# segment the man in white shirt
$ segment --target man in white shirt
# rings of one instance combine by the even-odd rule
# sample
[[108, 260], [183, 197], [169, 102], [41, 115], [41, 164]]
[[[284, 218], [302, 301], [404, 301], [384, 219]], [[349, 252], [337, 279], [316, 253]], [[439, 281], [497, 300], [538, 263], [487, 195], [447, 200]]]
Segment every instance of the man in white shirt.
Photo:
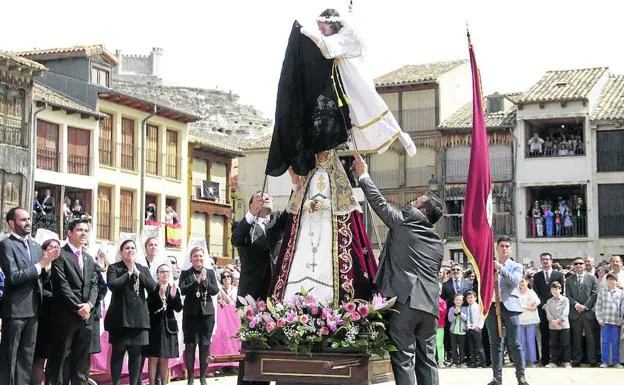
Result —
[[594, 258], [590, 256], [587, 256], [584, 258], [585, 270], [588, 274], [595, 275], [595, 265], [594, 267], [595, 260]]
[[619, 255], [613, 255], [610, 259], [610, 263], [611, 273], [617, 276], [617, 282], [616, 286], [621, 289], [624, 289], [624, 270], [622, 270], [622, 257]]

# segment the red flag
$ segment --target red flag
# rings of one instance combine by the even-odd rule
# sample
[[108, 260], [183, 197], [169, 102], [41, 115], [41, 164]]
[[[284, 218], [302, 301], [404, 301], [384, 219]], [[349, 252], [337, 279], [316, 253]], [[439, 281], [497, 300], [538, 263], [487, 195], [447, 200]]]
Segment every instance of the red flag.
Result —
[[480, 74], [476, 62], [472, 43], [468, 34], [469, 51], [471, 67], [473, 88], [473, 125], [470, 162], [464, 200], [464, 208], [462, 224], [462, 245], [465, 253], [473, 266], [479, 286], [479, 301], [483, 314], [487, 315], [493, 298], [494, 282], [494, 274], [493, 269], [494, 259], [492, 224], [492, 191], [489, 158], [487, 130], [485, 121]]

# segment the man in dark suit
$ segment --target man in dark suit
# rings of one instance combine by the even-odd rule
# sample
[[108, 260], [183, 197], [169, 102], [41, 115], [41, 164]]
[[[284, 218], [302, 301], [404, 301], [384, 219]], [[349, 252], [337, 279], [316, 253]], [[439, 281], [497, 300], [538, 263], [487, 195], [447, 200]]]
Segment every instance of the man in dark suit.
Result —
[[583, 358], [582, 343], [582, 337], [584, 331], [586, 339], [586, 356], [589, 364], [593, 366], [597, 365], [596, 348], [597, 339], [594, 326], [596, 319], [594, 311], [594, 306], [597, 299], [597, 282], [596, 277], [585, 272], [584, 266], [584, 262], [582, 258], [576, 258], [572, 264], [574, 273], [566, 280], [565, 291], [570, 304], [569, 316], [571, 340], [572, 360], [572, 366], [579, 367]]
[[542, 266], [542, 270], [533, 275], [533, 288], [540, 300], [540, 305], [538, 305], [538, 309], [540, 320], [541, 348], [541, 362], [542, 366], [548, 365], [550, 361], [550, 337], [549, 322], [547, 318], [546, 313], [543, 307], [552, 296], [550, 288], [551, 283], [556, 282], [560, 282], [562, 289], [565, 284], [565, 279], [562, 273], [552, 268], [552, 254], [545, 252], [540, 255], [540, 259]]
[[6, 215], [6, 221], [12, 232], [10, 237], [0, 242], [0, 268], [5, 274], [3, 305], [0, 311], [0, 316], [3, 320], [2, 327], [2, 338], [0, 342], [0, 384], [15, 385], [30, 384], [37, 332], [39, 311], [42, 301], [42, 281], [48, 279], [49, 266], [58, 256], [58, 250], [43, 253], [41, 247], [29, 239], [31, 228], [31, 222], [28, 210], [20, 208], [11, 208]]
[[395, 379], [397, 385], [431, 384], [435, 385], [439, 383], [437, 365], [435, 357], [435, 337], [437, 328], [439, 287], [437, 276], [443, 257], [443, 245], [433, 226], [442, 215], [442, 204], [437, 198], [427, 195], [419, 197], [408, 206], [400, 210], [388, 204], [368, 175], [368, 167], [360, 155], [356, 152], [353, 165], [361, 187], [371, 207], [389, 229], [385, 244], [380, 256], [379, 270], [374, 283], [385, 297], [396, 297], [395, 309], [400, 312], [392, 314], [389, 320], [388, 334], [398, 351], [389, 353]]
[[[249, 201], [249, 210], [241, 221], [234, 228], [231, 239], [232, 245], [238, 249], [241, 265], [241, 271], [238, 289], [238, 295], [243, 297], [249, 295], [256, 299], [260, 298], [264, 299], [268, 298], [272, 274], [272, 266], [279, 253], [288, 215], [284, 212], [272, 213], [272, 198], [267, 194], [256, 192]], [[252, 381], [243, 381], [244, 365], [239, 365], [238, 384], [257, 385], [268, 385], [268, 382]], [[237, 300], [237, 306], [241, 305]]]
[[44, 195], [43, 199], [42, 197], [41, 205], [45, 213], [49, 215], [54, 214], [55, 204], [55, 199], [51, 194], [50, 190], [46, 188]]
[[69, 222], [67, 230], [67, 244], [62, 248], [60, 257], [53, 263], [51, 276], [53, 288], [53, 311], [51, 315], [52, 328], [55, 332], [52, 337], [52, 343], [55, 347], [51, 352], [47, 372], [48, 380], [51, 385], [63, 385], [63, 368], [67, 367], [72, 384], [87, 385], [89, 376], [89, 365], [84, 362], [89, 360], [93, 319], [91, 311], [96, 303], [99, 291], [99, 279], [93, 258], [82, 250], [82, 245], [86, 243], [88, 232], [87, 220], [77, 219]]

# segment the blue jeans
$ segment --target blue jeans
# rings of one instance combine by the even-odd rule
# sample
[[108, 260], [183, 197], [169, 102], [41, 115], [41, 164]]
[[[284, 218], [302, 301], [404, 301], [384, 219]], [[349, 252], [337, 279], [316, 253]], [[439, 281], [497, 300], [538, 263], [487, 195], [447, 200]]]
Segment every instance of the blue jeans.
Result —
[[537, 362], [536, 347], [536, 334], [537, 324], [529, 324], [527, 325], [520, 325], [518, 330], [518, 334], [522, 357], [524, 364], [534, 364]]
[[601, 326], [601, 343], [602, 347], [601, 352], [601, 356], [602, 364], [610, 364], [609, 359], [612, 356], [612, 364], [616, 366], [619, 362], [619, 326], [610, 324], [605, 324]]
[[[524, 365], [521, 354], [521, 348], [518, 337], [519, 317], [520, 313], [508, 311], [501, 302], [501, 307], [502, 313], [501, 317], [503, 332], [511, 357], [514, 363], [516, 378], [524, 377]], [[503, 338], [499, 337], [498, 332], [496, 313], [496, 307], [493, 302], [485, 322], [489, 337], [490, 347], [490, 352], [493, 374], [495, 380], [502, 382], [503, 351], [504, 353]]]

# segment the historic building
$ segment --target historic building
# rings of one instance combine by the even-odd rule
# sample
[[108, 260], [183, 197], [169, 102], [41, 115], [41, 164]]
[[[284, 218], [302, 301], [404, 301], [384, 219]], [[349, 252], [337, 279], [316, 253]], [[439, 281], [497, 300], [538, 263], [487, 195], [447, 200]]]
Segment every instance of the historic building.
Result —
[[231, 231], [236, 207], [232, 196], [233, 184], [238, 157], [243, 156], [243, 151], [238, 148], [230, 136], [218, 133], [207, 133], [202, 137], [190, 136], [188, 142], [188, 158], [190, 174], [190, 186], [188, 224], [188, 239], [205, 238], [210, 253], [218, 258], [218, 264], [232, 263]]
[[[442, 122], [438, 128], [441, 134], [440, 144], [441, 167], [442, 171], [438, 189], [445, 204], [445, 214], [442, 220], [442, 228], [438, 227], [440, 234], [445, 241], [445, 257], [466, 266], [468, 261], [463, 251], [461, 243], [461, 234], [463, 215], [463, 203], [471, 152], [471, 139], [473, 124], [473, 104], [471, 100]], [[495, 238], [501, 235], [515, 237], [513, 213], [513, 150], [514, 146], [512, 133], [516, 123], [516, 101], [520, 94], [495, 94], [485, 97], [484, 104], [486, 111], [485, 117], [488, 135], [488, 144], [493, 197], [493, 230]]]
[[[31, 206], [32, 200], [34, 163], [33, 144], [34, 138], [32, 120], [32, 103], [33, 79], [39, 77], [46, 69], [42, 64], [4, 52], [0, 51], [0, 210], [4, 218], [9, 209], [16, 206], [27, 208]], [[4, 219], [0, 223], [0, 234], [6, 234], [11, 232]]]

